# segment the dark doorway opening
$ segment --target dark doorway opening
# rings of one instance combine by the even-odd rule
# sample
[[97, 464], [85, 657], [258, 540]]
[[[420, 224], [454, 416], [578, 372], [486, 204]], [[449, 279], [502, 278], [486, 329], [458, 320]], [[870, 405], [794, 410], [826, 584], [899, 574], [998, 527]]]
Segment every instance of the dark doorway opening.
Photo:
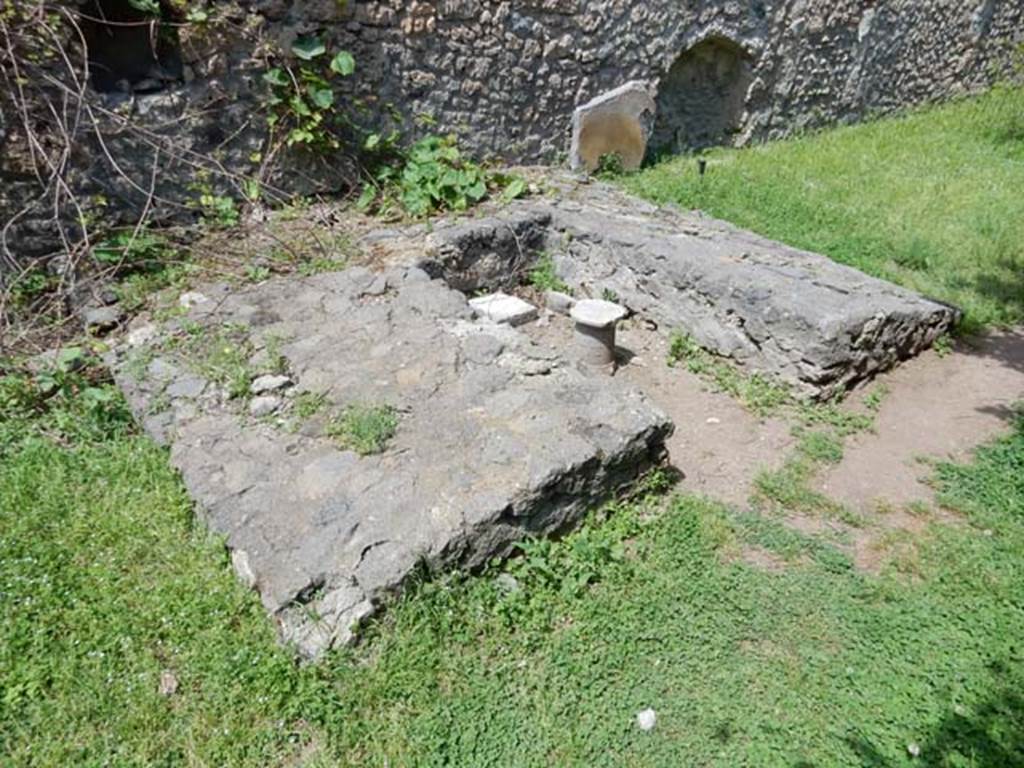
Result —
[[87, 46], [91, 85], [96, 91], [107, 92], [125, 91], [148, 92], [160, 90], [168, 84], [182, 79], [183, 69], [176, 27], [135, 7], [129, 0], [87, 0], [80, 9], [81, 29]]
[[657, 100], [658, 112], [650, 146], [654, 155], [676, 154], [731, 143], [741, 129], [747, 93], [753, 80], [753, 70], [749, 55], [737, 44], [725, 38], [711, 38], [700, 43], [682, 53], [660, 83]]

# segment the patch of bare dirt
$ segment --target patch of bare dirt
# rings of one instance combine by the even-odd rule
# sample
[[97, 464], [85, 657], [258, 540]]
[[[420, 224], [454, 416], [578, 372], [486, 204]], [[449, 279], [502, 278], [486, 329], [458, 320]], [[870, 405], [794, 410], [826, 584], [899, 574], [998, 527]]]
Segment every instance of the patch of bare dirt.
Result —
[[[781, 521], [795, 531], [831, 541], [848, 553], [858, 570], [875, 574], [891, 567], [913, 578], [918, 544], [926, 538], [931, 523], [958, 524], [957, 516], [936, 506], [933, 489], [926, 483], [936, 460], [968, 461], [972, 449], [1008, 431], [1016, 403], [1024, 400], [1024, 328], [962, 342], [946, 355], [930, 351], [870, 383], [870, 389], [885, 388], [874, 431], [849, 438], [843, 461], [821, 473], [811, 486], [855, 513], [865, 524], [856, 526], [824, 515], [792, 513]], [[645, 392], [677, 425], [668, 445], [670, 462], [681, 473], [680, 490], [701, 494], [739, 507], [748, 505], [757, 473], [780, 468], [795, 448], [791, 422], [784, 418], [759, 419], [728, 395], [717, 392], [699, 376], [667, 365], [668, 343], [637, 320], [625, 323], [618, 340], [624, 363], [615, 374]], [[572, 340], [571, 322], [556, 315], [546, 324], [525, 329], [552, 344], [569, 350]], [[771, 571], [784, 568], [787, 564], [767, 551], [747, 547], [737, 557]], [[865, 411], [859, 393], [852, 394], [846, 407], [855, 412]]]
[[702, 378], [681, 368], [667, 366], [668, 343], [658, 335], [633, 324], [625, 328], [619, 338], [619, 345], [634, 357], [617, 373], [645, 392], [675, 422], [676, 430], [667, 444], [672, 464], [683, 474], [681, 489], [736, 505], [746, 505], [753, 490], [753, 478], [763, 469], [776, 469], [782, 465], [795, 442], [788, 423], [782, 418], [759, 419], [729, 395], [716, 391]]
[[930, 460], [967, 461], [973, 448], [1006, 432], [1013, 417], [1014, 405], [1024, 399], [1024, 329], [1015, 329], [961, 343], [944, 357], [931, 350], [877, 380], [889, 390], [877, 415], [875, 432], [856, 435], [848, 443], [843, 461], [821, 475], [816, 489], [837, 501], [865, 513], [882, 506], [899, 509], [916, 503], [931, 503], [934, 494], [926, 481], [931, 473]]
[[786, 560], [775, 553], [763, 548], [754, 546], [749, 546], [742, 549], [737, 559], [742, 562], [750, 566], [760, 570], [773, 573], [784, 571], [788, 564]]
[[[699, 376], [667, 364], [668, 342], [658, 334], [647, 329], [640, 320], [625, 322], [617, 338], [623, 363], [615, 374], [645, 393], [676, 425], [675, 433], [667, 442], [670, 462], [682, 475], [679, 489], [736, 505], [746, 505], [753, 489], [753, 478], [761, 469], [775, 469], [782, 465], [795, 441], [785, 420], [776, 418], [760, 420], [729, 395], [717, 392]], [[555, 314], [547, 326], [532, 325], [523, 329], [560, 349], [570, 349], [572, 342], [571, 320]]]

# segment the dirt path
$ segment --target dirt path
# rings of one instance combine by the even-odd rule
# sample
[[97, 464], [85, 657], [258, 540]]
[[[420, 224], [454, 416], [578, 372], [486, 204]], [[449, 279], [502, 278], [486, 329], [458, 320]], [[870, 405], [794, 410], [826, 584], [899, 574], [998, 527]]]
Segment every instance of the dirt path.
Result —
[[[815, 489], [861, 515], [866, 525], [856, 528], [837, 520], [796, 513], [782, 520], [803, 533], [846, 539], [849, 552], [858, 568], [877, 572], [909, 535], [911, 541], [925, 532], [930, 521], [949, 517], [933, 507], [934, 494], [926, 482], [930, 473], [929, 460], [969, 460], [971, 449], [1008, 431], [1015, 403], [1024, 401], [1024, 328], [1020, 328], [961, 343], [946, 356], [930, 351], [870, 383], [872, 388], [884, 387], [886, 393], [876, 416], [875, 430], [849, 438], [842, 462], [820, 474], [813, 483]], [[794, 451], [793, 422], [783, 418], [758, 419], [729, 395], [718, 393], [699, 376], [667, 365], [668, 342], [635, 321], [626, 323], [619, 335], [619, 345], [628, 362], [616, 373], [648, 394], [676, 423], [676, 431], [668, 443], [671, 463], [681, 474], [680, 488], [738, 506], [748, 505], [757, 473], [780, 467]], [[572, 343], [569, 320], [555, 316], [546, 327], [535, 327], [530, 332], [563, 349]], [[932, 512], [925, 515], [915, 502], [932, 507]], [[853, 406], [861, 401], [855, 392], [847, 401]]]
[[[671, 465], [681, 474], [680, 489], [739, 506], [747, 505], [751, 493], [753, 478], [762, 469], [778, 467], [784, 462], [795, 442], [788, 422], [782, 418], [759, 419], [729, 395], [717, 392], [706, 381], [680, 367], [667, 366], [668, 343], [661, 335], [646, 329], [639, 320], [625, 323], [618, 336], [618, 347], [627, 362], [615, 374], [647, 394], [675, 423], [677, 429], [667, 443]], [[530, 334], [558, 348], [569, 349], [572, 343], [570, 321], [555, 315], [547, 327], [530, 326]]]
[[667, 366], [668, 344], [661, 336], [635, 326], [625, 328], [619, 336], [619, 347], [636, 356], [617, 374], [644, 391], [675, 423], [677, 429], [667, 444], [672, 465], [682, 474], [681, 489], [740, 506], [747, 505], [753, 489], [753, 479], [760, 470], [778, 468], [786, 459], [795, 442], [788, 422], [782, 418], [759, 419], [729, 395], [714, 391], [706, 381], [680, 367]]
[[921, 459], [967, 460], [973, 448], [1006, 431], [1012, 419], [1014, 404], [1024, 400], [1024, 328], [958, 344], [953, 352], [943, 357], [931, 350], [877, 380], [888, 389], [877, 417], [875, 432], [856, 435], [848, 443], [844, 461], [819, 478], [818, 490], [840, 502], [864, 512], [880, 507], [902, 508], [914, 502], [929, 503], [934, 496], [925, 481], [930, 473], [929, 465]]

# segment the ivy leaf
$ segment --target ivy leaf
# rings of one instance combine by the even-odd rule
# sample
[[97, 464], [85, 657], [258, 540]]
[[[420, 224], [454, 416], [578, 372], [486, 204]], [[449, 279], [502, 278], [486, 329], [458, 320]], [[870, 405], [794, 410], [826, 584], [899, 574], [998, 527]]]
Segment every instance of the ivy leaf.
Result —
[[487, 193], [487, 188], [484, 181], [478, 179], [475, 183], [465, 189], [465, 192], [468, 197], [475, 202], [483, 199]]
[[331, 71], [343, 76], [349, 76], [353, 74], [355, 70], [355, 60], [351, 53], [347, 51], [339, 51], [333, 58], [330, 64]]
[[289, 79], [282, 69], [278, 68], [272, 68], [264, 73], [263, 80], [270, 85], [280, 87], [286, 87], [289, 83]]
[[85, 358], [85, 354], [80, 347], [68, 347], [60, 350], [57, 356], [57, 367], [60, 372], [69, 372], [79, 365]]
[[128, 4], [133, 8], [143, 13], [156, 16], [160, 16], [161, 12], [158, 0], [128, 0]]
[[330, 109], [333, 106], [335, 97], [334, 91], [328, 87], [317, 87], [315, 86], [308, 89], [309, 96], [316, 107], [322, 110]]
[[381, 141], [381, 137], [379, 133], [372, 133], [364, 140], [364, 149], [367, 151], [372, 151], [378, 148]]
[[295, 56], [304, 61], [309, 61], [326, 53], [326, 46], [318, 37], [310, 35], [305, 35], [297, 38], [292, 45], [292, 51]]
[[513, 178], [505, 188], [502, 194], [503, 201], [510, 201], [519, 198], [526, 192], [527, 186], [525, 180], [521, 178]]

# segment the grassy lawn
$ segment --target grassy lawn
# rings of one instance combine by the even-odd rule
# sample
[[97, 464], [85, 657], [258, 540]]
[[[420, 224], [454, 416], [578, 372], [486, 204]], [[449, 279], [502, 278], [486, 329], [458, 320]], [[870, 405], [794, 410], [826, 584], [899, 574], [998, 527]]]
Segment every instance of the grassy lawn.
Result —
[[[838, 540], [796, 533], [769, 515], [731, 509], [701, 498], [668, 495], [656, 476], [639, 498], [600, 510], [582, 530], [557, 543], [535, 542], [507, 567], [515, 583], [493, 572], [425, 580], [392, 605], [358, 648], [335, 653], [318, 666], [300, 666], [277, 643], [259, 600], [236, 581], [221, 544], [204, 533], [164, 452], [138, 433], [111, 388], [70, 366], [47, 383], [46, 403], [26, 393], [26, 380], [0, 376], [0, 766], [666, 766], [717, 766], [1014, 768], [1024, 763], [1024, 419], [1003, 439], [979, 450], [971, 465], [936, 467], [935, 482], [942, 503], [960, 513], [956, 523], [930, 523], [922, 535], [891, 539], [888, 565], [880, 575], [856, 572]], [[903, 119], [837, 131], [758, 149], [715, 152], [704, 184], [697, 183], [692, 160], [666, 163], [625, 181], [650, 197], [689, 204], [965, 306], [974, 325], [1024, 320], [1024, 91], [1003, 91]], [[806, 461], [833, 461], [841, 445], [810, 434], [801, 447]], [[633, 718], [648, 706], [658, 713], [654, 730], [641, 732]]]
[[737, 150], [710, 151], [707, 174], [701, 182], [693, 158], [667, 161], [623, 180], [630, 190], [658, 202], [698, 209], [792, 245], [819, 252], [873, 275], [893, 281], [965, 309], [967, 327], [1024, 322], [1024, 88], [1001, 88], [977, 98], [910, 114], [906, 117], [831, 130], [792, 140]]
[[[859, 574], [834, 543], [797, 534], [765, 517], [730, 510], [705, 500], [657, 493], [604, 510], [592, 524], [559, 544], [537, 543], [509, 566], [520, 588], [509, 592], [491, 574], [426, 581], [393, 606], [359, 649], [336, 654], [320, 666], [300, 668], [278, 647], [257, 599], [237, 584], [221, 548], [196, 526], [181, 482], [169, 468], [164, 451], [132, 432], [117, 399], [90, 407], [58, 398], [44, 415], [8, 411], [0, 429], [0, 754], [4, 765], [170, 765], [733, 766], [1024, 766], [1024, 423], [1013, 435], [980, 451], [973, 466], [939, 468], [937, 479], [945, 501], [965, 515], [962, 525], [933, 525], [917, 542], [903, 541], [890, 569], [879, 576]], [[770, 552], [787, 566], [777, 572], [748, 565], [739, 555], [749, 546]], [[647, 706], [659, 714], [655, 730], [641, 733], [632, 718]], [[158, 692], [168, 671], [177, 683], [173, 695]]]

